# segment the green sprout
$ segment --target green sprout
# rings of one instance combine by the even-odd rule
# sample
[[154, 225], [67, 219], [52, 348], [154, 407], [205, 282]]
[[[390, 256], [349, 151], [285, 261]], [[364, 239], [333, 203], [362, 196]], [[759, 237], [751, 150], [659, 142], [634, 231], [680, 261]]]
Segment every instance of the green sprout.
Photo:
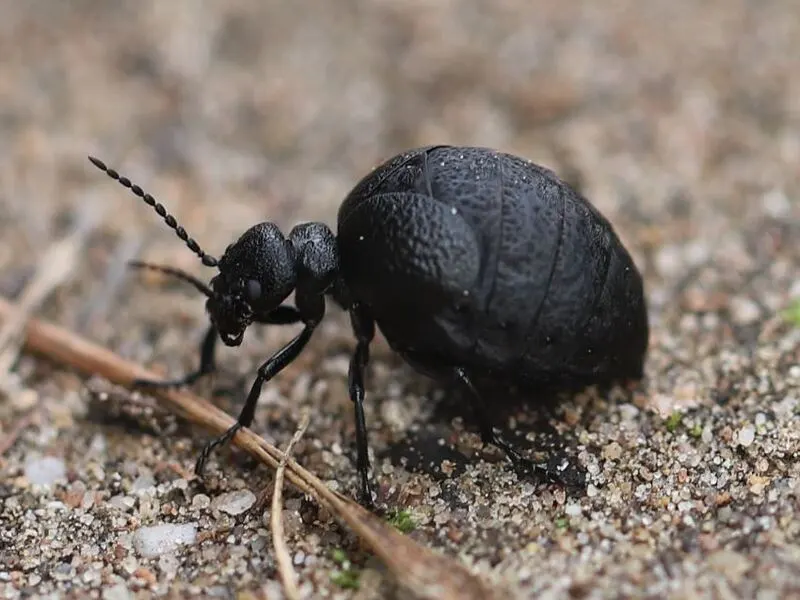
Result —
[[784, 309], [783, 315], [786, 320], [796, 326], [800, 327], [800, 299], [796, 299], [785, 311]]
[[700, 423], [696, 423], [689, 431], [689, 435], [694, 438], [699, 438], [702, 436], [703, 428], [701, 424]]
[[405, 534], [409, 533], [416, 528], [416, 524], [408, 510], [399, 510], [395, 509], [390, 512], [387, 519], [388, 523], [393, 526], [401, 532]]
[[353, 570], [346, 570], [342, 571], [337, 571], [331, 575], [331, 581], [335, 584], [344, 589], [358, 590], [359, 586], [359, 574]]
[[360, 574], [356, 569], [352, 568], [352, 564], [345, 552], [341, 549], [337, 548], [332, 551], [331, 557], [333, 561], [341, 567], [340, 569], [331, 574], [331, 581], [342, 588], [355, 590], [359, 588], [360, 580]]
[[564, 517], [563, 517], [556, 519], [554, 523], [557, 529], [565, 529], [569, 526], [569, 522], [568, 518]]
[[665, 425], [667, 430], [671, 433], [675, 431], [681, 423], [682, 419], [682, 414], [678, 411], [673, 411], [670, 415], [665, 421]]

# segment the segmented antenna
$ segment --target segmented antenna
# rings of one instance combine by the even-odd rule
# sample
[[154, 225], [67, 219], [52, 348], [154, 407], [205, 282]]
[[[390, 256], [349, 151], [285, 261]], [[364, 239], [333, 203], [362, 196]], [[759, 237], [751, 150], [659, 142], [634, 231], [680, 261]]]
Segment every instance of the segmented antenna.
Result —
[[95, 157], [89, 156], [90, 162], [99, 169], [128, 189], [137, 196], [154, 209], [158, 215], [162, 217], [168, 226], [174, 230], [177, 235], [202, 261], [205, 266], [214, 267], [218, 266], [218, 260], [214, 257], [204, 252], [196, 241], [190, 237], [184, 228], [178, 224], [176, 220], [166, 209], [161, 203], [157, 202], [153, 196], [144, 192], [142, 188], [134, 184], [127, 178], [121, 175], [116, 171], [108, 167], [101, 161]]
[[214, 295], [212, 290], [204, 283], [190, 274], [176, 268], [138, 261], [129, 261], [128, 265], [133, 268], [157, 271], [176, 278], [182, 280], [191, 284], [202, 293], [208, 297], [212, 297]]

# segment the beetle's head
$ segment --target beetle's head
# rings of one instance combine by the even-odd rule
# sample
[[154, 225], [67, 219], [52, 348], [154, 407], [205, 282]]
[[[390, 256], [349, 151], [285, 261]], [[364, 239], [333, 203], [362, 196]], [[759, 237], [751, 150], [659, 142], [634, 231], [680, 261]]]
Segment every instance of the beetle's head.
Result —
[[206, 307], [212, 322], [216, 327], [223, 342], [229, 346], [238, 346], [241, 342], [245, 331], [250, 324], [273, 310], [294, 290], [296, 279], [294, 251], [277, 226], [271, 223], [261, 223], [250, 228], [234, 243], [228, 247], [218, 263], [219, 273], [211, 281], [211, 292], [206, 303]]
[[138, 186], [94, 157], [89, 157], [92, 164], [125, 187], [156, 211], [207, 267], [216, 267], [220, 272], [211, 279], [210, 286], [191, 275], [175, 268], [134, 261], [131, 266], [156, 270], [190, 283], [207, 297], [206, 309], [222, 340], [227, 346], [237, 346], [241, 343], [247, 327], [253, 322], [264, 318], [286, 298], [295, 289], [296, 277], [295, 255], [293, 248], [275, 224], [266, 222], [254, 226], [244, 232], [238, 240], [229, 246], [219, 260], [203, 251], [198, 244], [152, 195], [146, 193]]

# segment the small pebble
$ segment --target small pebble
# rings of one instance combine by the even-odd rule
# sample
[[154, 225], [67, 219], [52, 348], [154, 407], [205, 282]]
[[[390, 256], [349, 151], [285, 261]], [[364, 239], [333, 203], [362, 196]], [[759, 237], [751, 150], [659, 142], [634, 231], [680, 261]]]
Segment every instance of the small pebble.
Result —
[[136, 478], [133, 483], [131, 487], [132, 491], [136, 492], [140, 492], [152, 489], [154, 488], [156, 484], [155, 480], [152, 475], [148, 474], [143, 474]]
[[201, 493], [195, 495], [192, 499], [192, 508], [201, 510], [205, 509], [209, 507], [211, 503], [209, 496]]
[[755, 428], [751, 425], [747, 425], [739, 430], [737, 438], [740, 445], [744, 447], [749, 447], [753, 442], [755, 438]]
[[143, 557], [151, 558], [175, 550], [178, 546], [194, 543], [197, 533], [197, 523], [188, 523], [186, 524], [165, 524], [139, 528], [135, 533], [133, 540], [136, 551]]
[[103, 600], [129, 600], [134, 597], [124, 584], [118, 584], [104, 590], [102, 596]]
[[108, 500], [108, 504], [120, 510], [124, 511], [128, 511], [132, 509], [135, 505], [136, 501], [133, 497], [121, 495], [118, 495], [113, 497]]
[[618, 442], [612, 442], [605, 446], [603, 450], [603, 457], [608, 460], [617, 460], [621, 457], [622, 453], [622, 448]]
[[227, 493], [222, 494], [214, 499], [212, 504], [215, 509], [226, 513], [233, 516], [241, 514], [248, 510], [256, 502], [256, 497], [254, 493], [247, 489], [243, 489]]
[[32, 409], [37, 403], [39, 399], [39, 395], [37, 391], [32, 389], [23, 389], [16, 393], [9, 394], [12, 406], [19, 411], [27, 411]]
[[51, 485], [61, 480], [63, 480], [66, 474], [66, 466], [61, 458], [46, 456], [44, 457], [32, 457], [27, 459], [24, 464], [24, 475], [31, 484], [38, 485]]
[[711, 569], [733, 581], [738, 581], [750, 567], [749, 561], [743, 555], [731, 550], [720, 550], [709, 556], [708, 563]]
[[756, 322], [761, 316], [761, 310], [757, 304], [748, 298], [735, 297], [730, 300], [730, 309], [732, 318], [737, 324], [746, 325]]

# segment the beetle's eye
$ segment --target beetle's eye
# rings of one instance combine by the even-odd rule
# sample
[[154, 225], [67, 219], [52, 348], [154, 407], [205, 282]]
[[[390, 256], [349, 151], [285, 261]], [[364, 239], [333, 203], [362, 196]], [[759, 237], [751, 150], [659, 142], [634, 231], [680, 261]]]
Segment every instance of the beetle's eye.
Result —
[[257, 302], [261, 296], [261, 286], [259, 281], [252, 279], [247, 281], [246, 286], [246, 298], [248, 302], [253, 303]]

